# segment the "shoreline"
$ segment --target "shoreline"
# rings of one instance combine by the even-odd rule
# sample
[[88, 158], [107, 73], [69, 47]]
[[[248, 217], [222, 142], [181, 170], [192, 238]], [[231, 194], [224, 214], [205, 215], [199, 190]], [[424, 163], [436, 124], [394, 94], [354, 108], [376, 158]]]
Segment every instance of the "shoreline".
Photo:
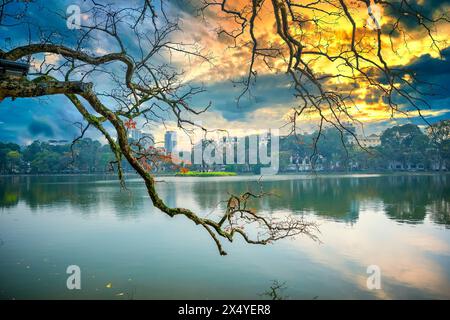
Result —
[[[450, 171], [353, 171], [349, 172], [329, 171], [310, 171], [306, 172], [281, 172], [274, 175], [275, 176], [308, 176], [313, 175], [317, 176], [350, 175], [412, 175], [450, 174]], [[18, 174], [0, 174], [0, 177], [30, 177], [53, 176], [112, 176], [117, 177], [117, 173], [43, 173], [39, 174], [23, 173]], [[180, 177], [184, 178], [189, 177], [201, 177], [199, 178], [218, 177], [222, 175], [182, 175], [178, 173], [169, 173], [167, 174], [154, 174], [155, 177]], [[263, 176], [259, 174], [249, 173], [234, 173], [236, 174], [223, 175], [227, 177]], [[136, 173], [129, 172], [124, 174], [124, 176], [138, 176], [138, 174]]]

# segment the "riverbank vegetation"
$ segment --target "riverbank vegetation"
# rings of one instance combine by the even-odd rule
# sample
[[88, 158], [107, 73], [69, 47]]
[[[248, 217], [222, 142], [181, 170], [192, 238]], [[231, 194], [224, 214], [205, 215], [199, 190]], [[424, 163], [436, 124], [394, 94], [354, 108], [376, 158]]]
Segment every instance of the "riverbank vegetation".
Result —
[[[279, 172], [294, 172], [321, 171], [325, 172], [368, 171], [376, 172], [389, 171], [431, 171], [448, 170], [450, 163], [450, 121], [441, 121], [432, 126], [429, 130], [425, 131], [412, 124], [391, 127], [381, 133], [372, 145], [360, 145], [347, 137], [343, 141], [338, 131], [330, 128], [324, 129], [320, 140], [315, 144], [316, 150], [314, 151], [315, 133], [294, 136], [280, 137]], [[24, 147], [10, 142], [4, 143], [0, 142], [0, 174], [91, 173], [111, 172], [115, 159], [109, 147], [89, 138], [83, 138], [73, 144], [59, 141], [36, 141]], [[183, 176], [209, 176], [260, 173], [261, 165], [229, 164], [205, 167], [200, 165], [173, 164], [169, 159], [154, 166], [154, 172], [158, 174], [175, 174]], [[130, 165], [123, 161], [122, 165], [125, 172], [134, 172]]]

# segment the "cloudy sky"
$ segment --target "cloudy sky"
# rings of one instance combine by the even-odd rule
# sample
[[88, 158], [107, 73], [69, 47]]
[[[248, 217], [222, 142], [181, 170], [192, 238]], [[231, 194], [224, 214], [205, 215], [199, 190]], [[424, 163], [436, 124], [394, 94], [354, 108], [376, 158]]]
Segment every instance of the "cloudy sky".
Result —
[[[173, 40], [185, 43], [193, 43], [202, 48], [211, 58], [209, 62], [187, 58], [183, 55], [159, 58], [184, 71], [183, 81], [188, 84], [203, 86], [205, 90], [194, 97], [190, 102], [194, 106], [205, 106], [211, 103], [210, 109], [195, 120], [212, 129], [218, 128], [227, 129], [241, 135], [260, 129], [282, 128], [292, 108], [298, 105], [290, 76], [279, 70], [274, 72], [257, 65], [258, 75], [249, 93], [237, 103], [237, 98], [243, 90], [242, 85], [236, 82], [246, 75], [248, 68], [248, 49], [231, 48], [230, 41], [217, 32], [219, 27], [228, 27], [230, 22], [224, 21], [218, 13], [213, 10], [208, 11], [204, 19], [199, 18], [195, 9], [199, 1], [176, 0], [167, 2], [166, 10], [179, 19], [182, 31], [174, 33]], [[0, 102], [0, 140], [26, 144], [36, 139], [72, 139], [80, 132], [74, 123], [82, 120], [81, 116], [64, 96], [53, 96], [42, 98], [7, 100]], [[413, 72], [423, 81], [436, 84], [431, 95], [425, 98], [432, 108], [422, 111], [429, 122], [450, 118], [450, 48], [445, 47], [450, 28], [447, 24], [438, 25], [443, 48], [441, 57], [428, 41], [425, 32], [414, 29], [414, 24], [405, 21], [408, 36], [406, 45], [400, 43], [396, 53], [386, 54], [390, 66], [399, 66]], [[55, 30], [61, 34], [59, 41], [70, 46], [77, 37], [77, 30], [67, 30], [64, 14], [69, 5], [78, 4], [84, 11], [89, 1], [73, 0], [67, 1], [37, 0], [26, 10], [26, 19], [31, 22], [31, 38], [38, 38], [38, 32]], [[378, 132], [387, 126], [409, 122], [425, 124], [416, 113], [395, 114], [393, 119], [380, 97], [362, 86], [355, 91], [354, 101], [357, 107], [351, 113], [362, 122], [366, 133]], [[1, 25], [0, 30], [0, 48], [5, 51], [28, 42], [30, 35], [28, 27]], [[91, 42], [89, 50], [97, 55], [117, 51], [111, 39], [101, 38]], [[449, 1], [418, 1], [424, 12], [432, 16], [449, 8]], [[175, 125], [169, 117], [164, 124], [145, 127], [144, 131], [152, 131], [158, 140], [162, 140], [166, 128], [172, 129]], [[274, 26], [273, 22], [262, 13], [259, 25], [261, 38], [269, 38]], [[62, 58], [56, 55], [38, 56], [33, 58], [33, 67], [42, 63], [58, 65]], [[313, 131], [316, 125], [315, 117], [302, 119], [300, 131]], [[348, 38], [348, 29], [337, 24], [334, 29], [336, 40]], [[97, 74], [95, 80], [96, 88], [108, 88], [108, 80]], [[388, 11], [382, 13], [382, 24], [392, 20]], [[142, 2], [142, 1], [115, 1], [118, 6]], [[87, 14], [82, 14], [82, 21], [88, 25], [92, 17]], [[92, 129], [87, 135], [99, 139], [99, 134]], [[14, 4], [7, 9], [12, 12], [23, 4]], [[131, 37], [125, 46], [135, 46]], [[321, 64], [324, 70], [331, 67], [326, 64]], [[360, 24], [367, 17], [362, 14]], [[409, 110], [406, 104], [403, 110]]]

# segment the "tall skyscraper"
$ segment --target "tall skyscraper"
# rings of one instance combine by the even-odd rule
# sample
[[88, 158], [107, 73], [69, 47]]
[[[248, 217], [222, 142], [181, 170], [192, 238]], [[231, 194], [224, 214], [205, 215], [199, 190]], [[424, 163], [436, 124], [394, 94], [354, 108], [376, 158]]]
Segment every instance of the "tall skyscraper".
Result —
[[175, 148], [177, 143], [177, 139], [176, 132], [174, 131], [167, 131], [165, 134], [165, 145], [164, 143], [165, 149], [167, 154], [172, 153]]

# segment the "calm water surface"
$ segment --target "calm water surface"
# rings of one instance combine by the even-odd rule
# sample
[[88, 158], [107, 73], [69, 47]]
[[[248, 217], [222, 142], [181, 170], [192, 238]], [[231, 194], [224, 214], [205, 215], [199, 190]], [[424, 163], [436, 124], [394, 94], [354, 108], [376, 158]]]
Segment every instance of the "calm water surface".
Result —
[[[239, 240], [225, 246], [229, 256], [219, 256], [213, 243], [204, 230], [182, 217], [170, 218], [152, 207], [141, 180], [131, 177], [128, 181], [128, 191], [121, 190], [113, 176], [98, 176], [0, 177], [0, 299], [56, 298], [69, 299], [91, 298], [108, 299], [260, 299], [274, 279], [287, 284], [283, 295], [291, 299], [390, 299], [427, 298], [450, 299], [450, 175], [421, 175], [276, 176], [263, 179], [264, 189], [276, 192], [279, 196], [264, 199], [253, 205], [265, 213], [301, 215], [320, 224], [320, 244], [305, 237], [283, 241], [267, 246], [248, 245]], [[230, 193], [236, 193], [254, 187], [258, 177], [182, 178], [165, 178], [158, 187], [163, 198], [172, 206], [184, 206], [206, 215]], [[69, 291], [66, 287], [66, 268], [70, 265], [81, 266], [82, 289]], [[382, 290], [367, 290], [367, 267], [374, 264], [382, 269]]]

